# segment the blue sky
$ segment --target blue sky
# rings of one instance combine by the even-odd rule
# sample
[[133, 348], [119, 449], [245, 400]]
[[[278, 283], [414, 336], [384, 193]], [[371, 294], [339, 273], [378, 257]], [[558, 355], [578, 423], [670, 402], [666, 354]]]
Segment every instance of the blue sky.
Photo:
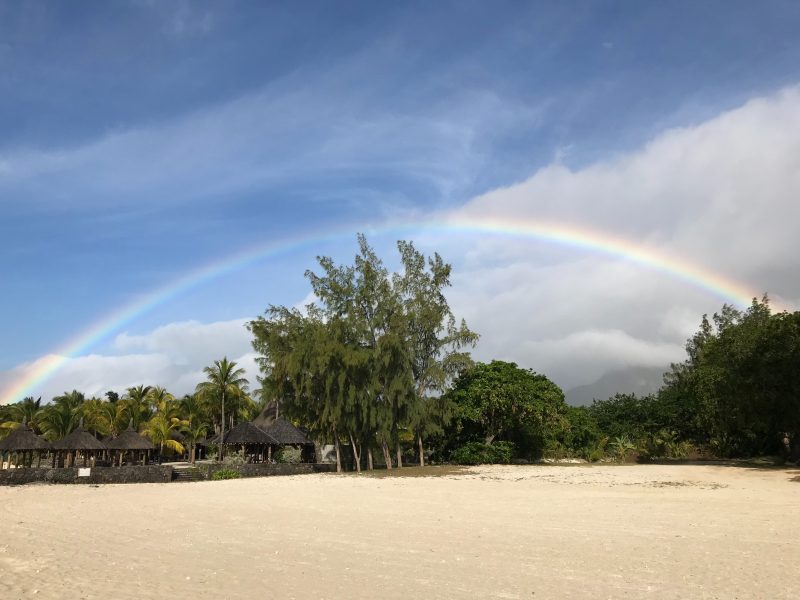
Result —
[[[479, 196], [522, 183], [554, 164], [575, 173], [639, 152], [660, 135], [698, 127], [757, 98], [770, 98], [798, 84], [800, 3], [773, 1], [757, 6], [751, 2], [423, 2], [417, 3], [92, 2], [70, 3], [10, 2], [0, 4], [0, 270], [4, 292], [0, 297], [0, 370], [8, 371], [48, 353], [104, 315], [196, 267], [253, 245], [347, 225], [355, 233], [392, 219], [421, 220], [435, 212], [458, 211]], [[191, 320], [206, 323], [251, 317], [271, 303], [293, 304], [303, 299], [308, 289], [302, 275], [318, 252], [346, 258], [354, 252], [354, 241], [307, 247], [202, 286], [146, 315], [126, 328], [129, 335], [143, 335], [169, 323]], [[476, 267], [468, 251], [454, 243], [447, 258], [465, 273]], [[612, 212], [609, 222], [587, 222], [607, 230], [625, 224], [626, 215]], [[120, 351], [110, 339], [92, 350], [111, 355]], [[392, 239], [377, 238], [374, 243], [388, 255]], [[717, 305], [700, 302], [679, 310], [696, 311]], [[769, 255], [742, 276], [773, 262]], [[492, 263], [506, 254], [494, 246]], [[613, 323], [613, 330], [631, 331], [625, 324]], [[669, 212], [663, 204], [642, 209]]]

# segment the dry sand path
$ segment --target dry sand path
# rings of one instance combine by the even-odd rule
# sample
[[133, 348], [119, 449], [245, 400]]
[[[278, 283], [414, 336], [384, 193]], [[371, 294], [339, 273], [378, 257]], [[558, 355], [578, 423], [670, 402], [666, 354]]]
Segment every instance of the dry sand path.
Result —
[[181, 484], [85, 486], [27, 486], [0, 490], [0, 598], [62, 598], [77, 599], [190, 598], [194, 600], [237, 598], [520, 598], [798, 598], [800, 592], [800, 482], [792, 481], [800, 471], [698, 466], [481, 467], [446, 477], [373, 478], [330, 474]]

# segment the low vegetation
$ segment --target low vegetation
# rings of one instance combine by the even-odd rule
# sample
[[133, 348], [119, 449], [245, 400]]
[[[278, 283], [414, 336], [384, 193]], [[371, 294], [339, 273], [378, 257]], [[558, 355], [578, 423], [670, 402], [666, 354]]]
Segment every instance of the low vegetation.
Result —
[[241, 474], [237, 471], [233, 469], [221, 469], [214, 472], [211, 476], [211, 480], [216, 481], [222, 480], [237, 479], [241, 478]]

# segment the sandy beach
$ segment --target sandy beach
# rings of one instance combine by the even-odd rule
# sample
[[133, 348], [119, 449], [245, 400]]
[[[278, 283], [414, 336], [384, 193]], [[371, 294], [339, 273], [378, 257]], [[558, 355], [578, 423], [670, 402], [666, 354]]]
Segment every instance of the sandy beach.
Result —
[[796, 598], [800, 592], [800, 484], [797, 471], [698, 466], [501, 466], [475, 468], [440, 477], [375, 477], [327, 474], [197, 483], [90, 486], [37, 485], [0, 489], [0, 596], [5, 600], [20, 598], [190, 598], [194, 600], [236, 598], [709, 598]]

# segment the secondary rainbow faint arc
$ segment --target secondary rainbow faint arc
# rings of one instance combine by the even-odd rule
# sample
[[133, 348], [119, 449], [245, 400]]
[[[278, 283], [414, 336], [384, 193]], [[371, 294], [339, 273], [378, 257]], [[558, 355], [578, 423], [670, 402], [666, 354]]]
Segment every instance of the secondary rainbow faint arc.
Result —
[[[376, 235], [415, 233], [443, 233], [485, 234], [533, 239], [620, 258], [663, 272], [712, 293], [725, 301], [745, 307], [757, 294], [747, 286], [706, 269], [623, 238], [566, 224], [492, 218], [460, 218], [437, 221], [394, 223], [376, 227], [360, 227], [369, 234]], [[22, 376], [2, 393], [0, 404], [9, 403], [30, 395], [70, 359], [88, 350], [147, 312], [194, 287], [220, 276], [281, 253], [286, 253], [306, 246], [354, 236], [359, 227], [350, 226], [333, 231], [319, 232], [281, 241], [259, 245], [203, 266], [111, 313], [93, 324], [59, 349], [25, 368]]]

